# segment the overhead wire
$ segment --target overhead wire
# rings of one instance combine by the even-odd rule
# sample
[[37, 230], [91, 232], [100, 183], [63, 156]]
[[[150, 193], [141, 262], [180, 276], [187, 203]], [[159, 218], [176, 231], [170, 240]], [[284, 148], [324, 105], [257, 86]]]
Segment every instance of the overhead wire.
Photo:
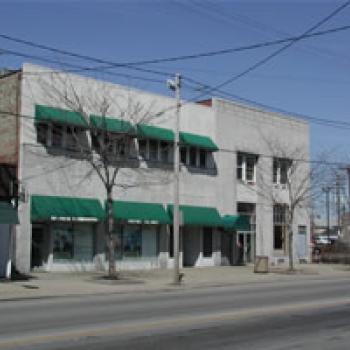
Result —
[[328, 21], [350, 5], [350, 0], [348, 0], [343, 4], [339, 6], [329, 14], [305, 31], [302, 34], [275, 51], [258, 61], [254, 64], [250, 66], [246, 69], [221, 83], [214, 86], [213, 88], [206, 92], [194, 97], [194, 98], [190, 100], [195, 100], [204, 96], [211, 92], [221, 88], [229, 84], [230, 84], [248, 74], [252, 71], [267, 63], [272, 59], [277, 56], [302, 39], [302, 37], [309, 34], [316, 29]]

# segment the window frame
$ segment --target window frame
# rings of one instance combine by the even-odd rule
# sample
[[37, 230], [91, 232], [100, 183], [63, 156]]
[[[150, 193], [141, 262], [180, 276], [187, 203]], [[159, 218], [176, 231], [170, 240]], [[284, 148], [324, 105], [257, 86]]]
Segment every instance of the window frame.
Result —
[[[251, 153], [238, 152], [237, 154], [236, 163], [236, 178], [244, 183], [251, 184], [255, 184], [256, 182], [257, 165], [258, 161], [258, 155]], [[249, 162], [252, 161], [253, 168], [252, 169], [252, 178], [248, 179], [247, 177], [248, 171], [247, 172], [248, 166], [248, 162]]]

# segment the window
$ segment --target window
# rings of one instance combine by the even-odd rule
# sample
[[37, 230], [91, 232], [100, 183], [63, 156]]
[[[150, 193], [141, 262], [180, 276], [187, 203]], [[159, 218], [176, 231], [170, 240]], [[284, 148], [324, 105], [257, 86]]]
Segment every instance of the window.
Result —
[[273, 163], [273, 183], [275, 184], [279, 184], [283, 185], [287, 184], [288, 180], [289, 170], [292, 164], [291, 160], [287, 159], [279, 158], [274, 158]]
[[286, 250], [286, 243], [287, 225], [286, 226], [287, 219], [286, 221], [287, 213], [287, 206], [282, 204], [276, 204], [273, 209], [273, 213], [274, 235], [274, 249], [279, 250]]
[[158, 141], [156, 140], [149, 140], [149, 159], [152, 161], [157, 161], [158, 159]]
[[61, 125], [53, 124], [52, 129], [52, 146], [57, 147], [62, 147], [63, 145], [63, 126]]
[[256, 180], [256, 171], [257, 155], [252, 154], [238, 153], [237, 158], [237, 179], [241, 180], [244, 182], [255, 182]]
[[74, 126], [67, 126], [66, 131], [66, 148], [71, 150], [75, 150], [77, 149], [79, 145], [79, 141], [81, 137], [81, 135], [83, 131], [82, 129]]
[[142, 158], [147, 159], [147, 140], [141, 139], [142, 140], [138, 140], [139, 152], [139, 154]]
[[141, 257], [142, 251], [142, 243], [141, 226], [139, 225], [126, 225], [128, 226], [124, 227], [122, 241], [122, 253], [123, 257]]
[[57, 261], [62, 260], [87, 261], [91, 261], [93, 257], [93, 228], [91, 225], [71, 224], [53, 224], [53, 259]]
[[183, 147], [180, 147], [180, 162], [183, 164], [187, 164], [187, 148], [185, 146], [181, 146]]
[[[133, 258], [131, 259], [146, 258], [152, 258], [157, 257], [158, 253], [158, 237], [157, 226], [151, 225], [128, 224], [126, 225], [118, 225], [116, 231], [113, 236], [114, 241], [115, 245], [115, 254], [118, 259]], [[106, 253], [108, 258], [108, 248], [106, 245]]]
[[189, 165], [193, 167], [196, 167], [197, 165], [197, 149], [194, 147], [190, 147], [189, 152]]
[[174, 241], [173, 226], [170, 226], [169, 229], [169, 257], [172, 258], [174, 257]]
[[48, 136], [49, 128], [48, 124], [45, 124], [41, 123], [36, 126], [37, 130], [37, 142], [42, 144], [44, 145], [48, 145]]
[[238, 154], [237, 157], [237, 179], [242, 180], [243, 180], [243, 156], [240, 154]]
[[170, 144], [168, 142], [162, 141], [160, 143], [160, 160], [163, 162], [167, 163], [169, 162]]
[[213, 240], [212, 232], [212, 228], [203, 228], [203, 257], [210, 257], [212, 256], [213, 248], [212, 240]]
[[200, 149], [199, 152], [199, 167], [202, 168], [206, 168], [207, 166], [207, 151], [202, 149]]

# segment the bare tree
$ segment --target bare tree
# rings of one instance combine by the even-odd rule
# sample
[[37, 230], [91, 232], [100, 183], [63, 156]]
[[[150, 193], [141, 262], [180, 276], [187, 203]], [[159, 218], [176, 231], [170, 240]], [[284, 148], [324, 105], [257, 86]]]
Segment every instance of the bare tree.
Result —
[[[37, 83], [41, 89], [41, 93], [50, 104], [60, 106], [76, 113], [83, 118], [84, 124], [88, 126], [83, 129], [71, 127], [69, 133], [72, 141], [78, 154], [84, 158], [91, 166], [91, 170], [87, 173], [85, 179], [93, 173], [97, 174], [105, 189], [106, 203], [106, 236], [108, 251], [108, 276], [117, 278], [115, 252], [115, 247], [121, 242], [116, 242], [114, 234], [113, 197], [113, 189], [118, 186], [125, 189], [136, 186], [146, 186], [169, 182], [169, 172], [165, 171], [162, 178], [155, 181], [147, 179], [146, 170], [137, 166], [137, 158], [130, 158], [129, 151], [134, 139], [137, 125], [149, 122], [152, 118], [167, 117], [163, 112], [155, 112], [155, 103], [141, 102], [135, 92], [121, 89], [117, 90], [105, 85], [101, 88], [101, 84], [97, 86], [89, 85], [77, 85], [68, 74], [52, 73], [49, 77], [39, 78]], [[136, 173], [125, 183], [117, 182], [117, 176], [124, 167], [133, 169]], [[110, 132], [109, 125], [111, 119], [107, 116], [117, 114], [120, 125], [118, 132]], [[99, 117], [95, 119], [91, 118], [92, 113]]]

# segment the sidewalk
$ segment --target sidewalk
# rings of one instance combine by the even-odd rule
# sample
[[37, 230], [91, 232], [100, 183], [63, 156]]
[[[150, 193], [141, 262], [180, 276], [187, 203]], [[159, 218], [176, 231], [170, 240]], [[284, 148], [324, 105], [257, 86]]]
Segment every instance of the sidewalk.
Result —
[[104, 278], [105, 274], [88, 272], [80, 273], [52, 273], [39, 272], [31, 274], [32, 278], [26, 281], [0, 282], [0, 301], [32, 298], [55, 297], [82, 295], [138, 293], [165, 290], [173, 290], [214, 286], [234, 285], [239, 286], [244, 284], [311, 279], [350, 278], [350, 266], [340, 265], [306, 264], [297, 266], [297, 272], [290, 275], [285, 268], [276, 268], [267, 274], [257, 274], [253, 272], [253, 266], [226, 266], [182, 269], [184, 277], [181, 287], [172, 285], [172, 270], [130, 271], [124, 271], [121, 275], [121, 279], [112, 281]]

